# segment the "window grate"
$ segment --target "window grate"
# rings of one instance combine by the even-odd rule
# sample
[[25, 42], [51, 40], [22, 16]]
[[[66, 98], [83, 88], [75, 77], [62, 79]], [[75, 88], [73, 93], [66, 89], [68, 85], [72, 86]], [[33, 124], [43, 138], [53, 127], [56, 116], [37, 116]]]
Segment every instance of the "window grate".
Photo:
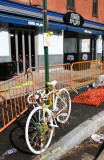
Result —
[[74, 0], [67, 0], [67, 9], [70, 9], [75, 10], [74, 6], [75, 6]]
[[93, 0], [93, 15], [94, 17], [98, 17], [98, 0]]

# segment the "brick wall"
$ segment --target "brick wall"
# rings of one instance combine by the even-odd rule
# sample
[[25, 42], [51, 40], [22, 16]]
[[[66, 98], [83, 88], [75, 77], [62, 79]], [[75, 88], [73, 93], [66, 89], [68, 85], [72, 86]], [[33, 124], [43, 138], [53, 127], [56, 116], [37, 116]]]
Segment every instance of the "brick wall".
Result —
[[[102, 23], [104, 23], [104, 0], [98, 0], [98, 17], [99, 18], [95, 17], [92, 16], [93, 0], [75, 0], [75, 12], [76, 12], [82, 15], [84, 19], [86, 19]], [[72, 10], [67, 10], [67, 0], [47, 0], [47, 9], [50, 10], [62, 13], [67, 13], [65, 12], [74, 11]], [[37, 6], [42, 8], [42, 0], [12, 0], [13, 1], [15, 1], [21, 3], [29, 4], [30, 1], [31, 1], [31, 4], [34, 5], [39, 5]]]

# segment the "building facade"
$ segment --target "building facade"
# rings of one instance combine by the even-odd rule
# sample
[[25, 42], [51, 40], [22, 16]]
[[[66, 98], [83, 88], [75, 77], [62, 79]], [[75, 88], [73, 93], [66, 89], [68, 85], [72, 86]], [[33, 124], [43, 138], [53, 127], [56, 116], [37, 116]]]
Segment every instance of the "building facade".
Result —
[[[102, 0], [59, 0], [47, 0], [47, 7], [48, 11], [47, 13], [49, 21], [48, 30], [54, 32], [50, 40], [51, 46], [50, 44], [48, 48], [49, 52], [49, 64], [53, 64], [72, 63], [78, 61], [85, 61], [89, 60], [102, 59], [103, 47], [104, 22], [104, 16], [103, 12], [104, 6], [104, 1]], [[12, 61], [17, 63], [17, 75], [21, 72], [25, 72], [28, 67], [40, 66], [44, 65], [44, 57], [43, 34], [43, 19], [42, 4], [42, 0], [11, 0], [13, 1], [8, 0], [4, 1], [5, 0], [0, 0], [0, 59], [0, 63], [8, 62], [7, 63]]]

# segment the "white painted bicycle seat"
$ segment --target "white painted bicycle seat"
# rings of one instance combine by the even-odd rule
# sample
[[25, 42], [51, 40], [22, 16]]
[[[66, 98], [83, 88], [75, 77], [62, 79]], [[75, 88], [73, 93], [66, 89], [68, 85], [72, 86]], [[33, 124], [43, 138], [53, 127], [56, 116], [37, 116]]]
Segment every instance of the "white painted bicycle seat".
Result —
[[55, 86], [57, 83], [57, 81], [55, 80], [51, 82], [48, 82], [48, 85], [53, 86]]

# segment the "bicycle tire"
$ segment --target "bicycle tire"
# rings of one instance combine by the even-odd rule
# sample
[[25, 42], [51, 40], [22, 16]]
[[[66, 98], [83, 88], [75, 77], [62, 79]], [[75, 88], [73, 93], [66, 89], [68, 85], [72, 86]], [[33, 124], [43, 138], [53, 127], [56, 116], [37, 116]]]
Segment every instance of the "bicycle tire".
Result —
[[[63, 88], [59, 90], [58, 95], [57, 97], [56, 95], [55, 105], [59, 110], [60, 114], [59, 112], [59, 115], [57, 115], [57, 121], [61, 123], [65, 123], [68, 119], [70, 115], [71, 109], [71, 100], [69, 92], [64, 88]], [[65, 106], [66, 103], [66, 108]]]
[[[49, 109], [47, 108], [45, 108], [44, 122], [45, 122], [43, 126], [43, 127], [42, 129], [43, 118], [42, 120], [43, 114], [43, 110], [42, 106], [40, 106], [36, 107], [36, 108], [32, 110], [27, 119], [25, 130], [25, 136], [27, 145], [30, 151], [35, 154], [40, 154], [45, 151], [48, 147], [52, 139], [53, 133], [53, 128], [49, 126], [50, 123], [53, 124], [53, 119], [51, 118], [51, 114]], [[48, 117], [50, 117], [50, 121], [48, 123], [46, 122]]]

